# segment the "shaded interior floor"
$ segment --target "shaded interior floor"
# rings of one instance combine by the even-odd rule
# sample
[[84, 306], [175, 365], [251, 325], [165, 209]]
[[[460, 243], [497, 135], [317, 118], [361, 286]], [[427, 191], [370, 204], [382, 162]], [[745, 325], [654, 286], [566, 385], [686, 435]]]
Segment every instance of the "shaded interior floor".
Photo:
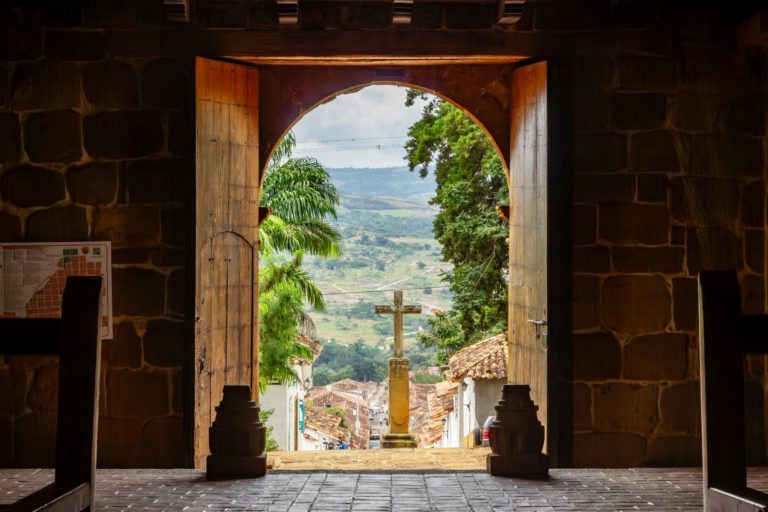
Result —
[[[377, 473], [343, 472], [305, 472], [271, 471], [265, 478], [222, 481], [207, 481], [202, 471], [185, 469], [151, 470], [98, 470], [96, 511], [134, 510], [199, 511], [205, 510], [262, 511], [439, 511], [594, 511], [601, 510], [698, 511], [702, 509], [701, 472], [697, 469], [570, 469], [552, 470], [550, 481], [531, 481], [493, 477], [483, 472], [432, 473], [426, 472]], [[0, 469], [0, 504], [6, 503], [51, 481], [52, 470]], [[768, 468], [750, 470], [750, 485], [763, 490], [768, 489]]]

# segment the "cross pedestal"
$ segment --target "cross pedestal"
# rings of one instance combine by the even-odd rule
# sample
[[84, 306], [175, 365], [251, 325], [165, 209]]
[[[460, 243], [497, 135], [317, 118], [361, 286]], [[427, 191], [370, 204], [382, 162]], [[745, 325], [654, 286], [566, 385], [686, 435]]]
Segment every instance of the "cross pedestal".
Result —
[[382, 448], [415, 448], [417, 444], [414, 436], [409, 431], [409, 360], [403, 357], [403, 346], [402, 335], [404, 314], [417, 314], [421, 312], [420, 306], [402, 304], [402, 291], [397, 289], [394, 293], [394, 306], [375, 306], [375, 313], [380, 314], [392, 314], [394, 318], [394, 326], [395, 356], [389, 360], [389, 432], [384, 435], [382, 441]]
[[409, 432], [409, 359], [393, 357], [389, 361], [389, 431], [382, 437], [382, 448], [415, 448], [417, 444], [414, 435]]

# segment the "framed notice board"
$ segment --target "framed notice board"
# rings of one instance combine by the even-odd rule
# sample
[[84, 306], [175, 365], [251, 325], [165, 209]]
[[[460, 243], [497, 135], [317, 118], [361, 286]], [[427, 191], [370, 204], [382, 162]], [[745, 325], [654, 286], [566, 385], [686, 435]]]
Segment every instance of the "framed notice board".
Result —
[[111, 241], [96, 242], [6, 243], [0, 243], [0, 317], [11, 318], [53, 318], [61, 316], [61, 299], [67, 276], [73, 275], [77, 276], [98, 275], [103, 276], [101, 333], [103, 339], [112, 339], [112, 323]]

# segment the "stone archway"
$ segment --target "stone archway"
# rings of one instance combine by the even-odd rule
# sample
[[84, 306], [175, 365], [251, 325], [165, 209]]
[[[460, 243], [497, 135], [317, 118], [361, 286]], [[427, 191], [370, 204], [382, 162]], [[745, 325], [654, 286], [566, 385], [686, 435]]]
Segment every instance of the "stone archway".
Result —
[[510, 76], [512, 69], [511, 64], [490, 64], [484, 65], [455, 64], [400, 67], [316, 66], [311, 67], [281, 66], [260, 66], [260, 170], [262, 179], [267, 164], [276, 145], [295, 123], [315, 107], [345, 93], [352, 92], [372, 84], [386, 84], [412, 87], [441, 97], [457, 106], [487, 133], [500, 156], [508, 176], [510, 156]]

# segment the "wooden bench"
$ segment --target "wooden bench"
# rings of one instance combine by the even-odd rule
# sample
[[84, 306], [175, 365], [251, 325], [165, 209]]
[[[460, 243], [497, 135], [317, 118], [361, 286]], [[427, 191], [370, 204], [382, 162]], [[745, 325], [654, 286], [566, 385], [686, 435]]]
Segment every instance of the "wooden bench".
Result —
[[699, 328], [702, 434], [703, 481], [705, 511], [768, 512], [768, 494], [747, 487], [744, 380], [744, 355], [768, 353], [768, 315], [742, 315], [739, 287], [736, 272], [702, 271], [699, 277]]
[[0, 319], [0, 355], [59, 355], [59, 365], [57, 429], [54, 482], [8, 506], [0, 508], [4, 511], [73, 511], [90, 510], [94, 502], [94, 484], [96, 460], [101, 326], [101, 277], [71, 277], [67, 279], [62, 301], [62, 319]]

